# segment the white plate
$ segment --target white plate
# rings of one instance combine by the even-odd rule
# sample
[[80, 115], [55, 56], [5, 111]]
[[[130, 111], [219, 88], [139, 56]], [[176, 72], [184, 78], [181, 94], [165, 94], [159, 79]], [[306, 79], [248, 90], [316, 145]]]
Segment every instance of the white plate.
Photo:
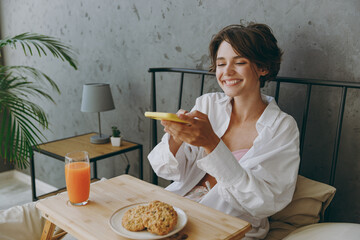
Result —
[[146, 205], [149, 203], [136, 203], [138, 204], [134, 204], [126, 206], [115, 211], [111, 217], [109, 222], [112, 229], [114, 231], [118, 234], [124, 237], [126, 237], [132, 239], [144, 239], [149, 240], [156, 239], [160, 239], [168, 237], [178, 232], [183, 229], [187, 222], [187, 217], [184, 211], [179, 208], [175, 207], [173, 207], [176, 212], [177, 212], [178, 218], [177, 224], [171, 232], [166, 235], [162, 235], [162, 236], [154, 234], [151, 233], [145, 230], [136, 232], [129, 231], [122, 226], [122, 219], [125, 212], [130, 209], [136, 206], [141, 205]]

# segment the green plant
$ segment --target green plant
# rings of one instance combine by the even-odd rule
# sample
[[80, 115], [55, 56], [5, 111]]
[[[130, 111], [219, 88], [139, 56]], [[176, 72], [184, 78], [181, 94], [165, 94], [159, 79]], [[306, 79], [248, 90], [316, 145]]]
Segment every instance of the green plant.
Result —
[[115, 126], [112, 126], [112, 136], [115, 137], [120, 137], [121, 133], [119, 129]]
[[[37, 148], [39, 143], [45, 136], [39, 128], [48, 129], [48, 119], [43, 109], [38, 105], [31, 101], [30, 97], [43, 98], [51, 101], [55, 103], [49, 92], [48, 87], [60, 94], [60, 91], [57, 85], [49, 76], [37, 69], [29, 66], [6, 66], [0, 65], [0, 158], [17, 165], [21, 168], [26, 168], [29, 164], [29, 158], [33, 153], [33, 147]], [[24, 33], [13, 37], [0, 39], [0, 49], [6, 46], [16, 49], [17, 45], [21, 45], [24, 54], [32, 56], [34, 49], [41, 58], [42, 55], [47, 56], [48, 51], [55, 57], [67, 62], [76, 70], [77, 64], [73, 57], [74, 53], [70, 46], [62, 43], [55, 38], [34, 33]]]

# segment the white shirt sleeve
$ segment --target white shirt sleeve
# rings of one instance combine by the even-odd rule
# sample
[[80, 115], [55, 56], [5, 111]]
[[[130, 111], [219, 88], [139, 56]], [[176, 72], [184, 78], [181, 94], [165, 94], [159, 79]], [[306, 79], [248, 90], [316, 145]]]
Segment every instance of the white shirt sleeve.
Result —
[[197, 154], [199, 153], [199, 148], [185, 143], [182, 144], [178, 150], [175, 157], [170, 150], [169, 143], [170, 135], [166, 132], [160, 143], [152, 150], [148, 156], [149, 161], [154, 171], [158, 176], [168, 180], [179, 182], [184, 181], [188, 175], [189, 171], [188, 171], [194, 163], [197, 158]]
[[225, 144], [221, 141], [215, 149], [207, 156], [197, 161], [198, 167], [204, 170], [217, 179], [218, 189], [219, 194], [231, 205], [235, 208], [240, 210], [244, 209], [252, 215], [258, 217], [267, 217], [279, 211], [283, 208], [291, 201], [295, 187], [298, 172], [299, 160], [299, 150], [298, 131], [296, 123], [292, 117], [286, 117], [282, 122], [278, 129], [265, 127], [259, 135], [253, 146], [245, 156], [238, 162]]

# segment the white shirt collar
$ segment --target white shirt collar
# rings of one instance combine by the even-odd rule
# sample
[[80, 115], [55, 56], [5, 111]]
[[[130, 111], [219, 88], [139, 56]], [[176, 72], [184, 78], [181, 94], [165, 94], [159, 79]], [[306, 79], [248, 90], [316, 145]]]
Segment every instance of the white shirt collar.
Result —
[[[264, 94], [261, 94], [262, 99], [266, 104], [267, 102], [267, 106], [262, 114], [258, 120], [256, 124], [256, 127], [259, 133], [265, 125], [266, 126], [271, 127], [272, 125], [275, 121], [281, 111], [276, 102], [274, 98], [274, 97], [269, 96]], [[216, 103], [226, 104], [225, 105], [231, 104], [232, 97], [230, 97], [225, 94], [222, 98], [216, 99]]]
[[227, 96], [225, 93], [223, 97], [216, 100], [215, 103], [226, 103], [226, 104], [230, 103], [233, 98], [228, 96]]
[[262, 94], [262, 99], [268, 104], [264, 111], [258, 120], [256, 124], [256, 127], [259, 132], [262, 128], [266, 126], [271, 127], [280, 113], [281, 111], [273, 97]]

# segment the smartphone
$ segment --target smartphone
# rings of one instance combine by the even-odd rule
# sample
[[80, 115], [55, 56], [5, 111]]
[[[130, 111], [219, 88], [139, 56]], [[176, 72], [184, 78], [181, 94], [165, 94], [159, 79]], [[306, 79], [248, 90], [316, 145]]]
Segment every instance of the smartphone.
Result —
[[145, 117], [146, 117], [158, 120], [164, 120], [177, 122], [184, 123], [189, 123], [189, 122], [179, 119], [177, 115], [173, 113], [157, 112], [145, 112]]

